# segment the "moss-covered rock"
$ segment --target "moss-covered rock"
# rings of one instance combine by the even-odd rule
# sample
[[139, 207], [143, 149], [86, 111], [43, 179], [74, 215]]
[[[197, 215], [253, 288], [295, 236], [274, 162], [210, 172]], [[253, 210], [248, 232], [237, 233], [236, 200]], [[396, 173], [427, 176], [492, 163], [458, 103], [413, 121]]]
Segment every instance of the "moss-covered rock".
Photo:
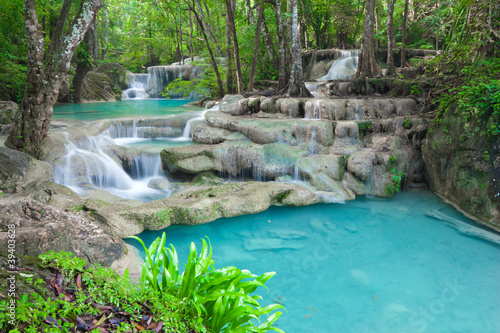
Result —
[[450, 202], [470, 216], [493, 228], [500, 230], [500, 141], [498, 136], [488, 134], [484, 123], [473, 122], [468, 124], [464, 123], [461, 111], [453, 107], [445, 112], [438, 120], [431, 123], [424, 145], [423, 154], [426, 163], [427, 177], [431, 188], [439, 195]]

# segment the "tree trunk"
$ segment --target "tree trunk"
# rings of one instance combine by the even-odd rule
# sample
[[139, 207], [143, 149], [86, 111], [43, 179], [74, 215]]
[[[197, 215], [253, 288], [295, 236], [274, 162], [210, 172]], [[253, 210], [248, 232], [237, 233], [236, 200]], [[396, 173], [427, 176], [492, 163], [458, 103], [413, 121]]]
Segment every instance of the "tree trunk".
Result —
[[229, 22], [229, 27], [231, 35], [233, 42], [233, 58], [234, 56], [236, 74], [237, 82], [238, 94], [243, 94], [244, 90], [244, 86], [242, 77], [240, 60], [239, 53], [239, 48], [234, 19], [235, 15], [235, 0], [226, 0], [226, 18]]
[[109, 22], [108, 12], [106, 8], [103, 11], [105, 24], [104, 31], [103, 44], [101, 56], [101, 60], [103, 60], [107, 58], [107, 52], [109, 47], [108, 42]]
[[212, 49], [210, 45], [209, 39], [205, 31], [204, 26], [200, 17], [199, 15], [198, 17], [197, 11], [194, 5], [194, 2], [192, 5], [188, 3], [186, 3], [193, 14], [194, 14], [197, 21], [199, 27], [202, 32], [205, 42], [206, 45], [209, 52], [211, 61], [214, 71], [216, 75], [218, 87], [218, 96], [221, 100], [224, 96], [223, 84], [222, 82], [218, 68], [217, 62], [213, 53]]
[[81, 49], [77, 51], [74, 58], [76, 58], [77, 66], [75, 75], [73, 78], [72, 86], [72, 90], [70, 93], [70, 100], [75, 103], [81, 103], [81, 94], [85, 78], [88, 73], [92, 70], [93, 66], [93, 61], [96, 57], [95, 56], [95, 52], [96, 46], [94, 40], [94, 33], [96, 30], [95, 20], [90, 28], [87, 31], [83, 41], [79, 48], [84, 48], [84, 50]]
[[261, 30], [263, 37], [264, 43], [266, 47], [266, 50], [271, 61], [271, 62], [275, 63], [274, 50], [274, 46], [271, 38], [270, 37], [266, 22], [264, 10], [263, 6], [262, 9], [262, 16], [263, 18], [261, 26]]
[[254, 87], [255, 73], [257, 60], [260, 47], [260, 31], [259, 27], [261, 26], [263, 18], [263, 10], [261, 5], [257, 5], [257, 20], [255, 32], [254, 46], [252, 62], [251, 65], [249, 81], [247, 89], [250, 93], [252, 91]]
[[225, 47], [226, 65], [226, 88], [228, 93], [234, 93], [236, 90], [234, 82], [236, 75], [235, 76], [234, 60], [231, 54], [232, 37], [229, 20], [227, 19], [228, 15], [226, 9], [226, 20], [225, 24], [226, 30], [225, 37], [226, 49]]
[[[217, 41], [213, 33], [212, 28], [210, 22], [205, 15], [203, 8], [200, 2], [200, 0], [195, 0], [197, 8], [197, 13], [196, 15], [200, 18], [202, 26], [203, 26], [204, 34], [208, 36], [209, 39], [216, 48], [217, 48]], [[206, 14], [209, 15], [209, 13]]]
[[366, 0], [364, 24], [363, 34], [362, 39], [361, 52], [359, 57], [358, 68], [356, 75], [357, 78], [376, 77], [381, 75], [381, 69], [376, 61], [374, 53], [374, 14], [375, 0]]
[[388, 0], [388, 11], [387, 32], [388, 38], [387, 69], [386, 76], [392, 76], [395, 74], [395, 70], [393, 50], [395, 46], [395, 39], [394, 26], [393, 17], [396, 0]]
[[305, 86], [303, 79], [303, 71], [302, 64], [301, 47], [300, 36], [298, 26], [298, 15], [297, 0], [291, 0], [291, 17], [292, 25], [291, 23], [292, 51], [292, 66], [290, 78], [289, 91], [289, 97], [312, 97], [312, 95]]
[[406, 34], [408, 15], [408, 10], [409, 0], [405, 0], [404, 18], [402, 30], [402, 36], [401, 55], [401, 67], [405, 67], [406, 65], [406, 53], [405, 55], [406, 49]]
[[245, 0], [246, 7], [247, 11], [247, 20], [249, 25], [255, 26], [256, 22], [255, 23], [255, 19], [251, 5], [250, 0]]
[[278, 91], [285, 88], [287, 84], [286, 67], [285, 43], [285, 38], [282, 19], [281, 6], [281, 0], [275, 0], [276, 9], [277, 27], [278, 31], [279, 45], [279, 60], [278, 58], [279, 66]]
[[[66, 77], [74, 53], [78, 45], [83, 39], [87, 30], [95, 19], [97, 12], [104, 4], [99, 0], [83, 0], [74, 20], [69, 26], [68, 32], [57, 39], [53, 38], [47, 52], [45, 50], [45, 45], [37, 15], [35, 0], [25, 0], [24, 13], [28, 53], [27, 76], [27, 83], [25, 93], [20, 110], [16, 115], [11, 131], [6, 141], [6, 145], [11, 148], [21, 150], [39, 158], [41, 154], [38, 146], [47, 135], [53, 110], [53, 106], [57, 101], [60, 85]], [[66, 21], [67, 15], [62, 12], [59, 18]], [[61, 25], [58, 19], [57, 26]]]

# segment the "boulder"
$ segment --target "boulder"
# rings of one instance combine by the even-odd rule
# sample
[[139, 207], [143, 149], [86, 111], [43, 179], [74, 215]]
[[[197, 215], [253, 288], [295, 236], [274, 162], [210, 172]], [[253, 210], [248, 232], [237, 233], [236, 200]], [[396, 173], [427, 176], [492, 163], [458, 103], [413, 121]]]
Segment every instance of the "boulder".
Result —
[[0, 101], [0, 125], [6, 125], [11, 124], [14, 118], [14, 117], [19, 110], [19, 106], [14, 102], [10, 101]]
[[166, 190], [170, 188], [170, 181], [166, 178], [152, 178], [148, 183], [148, 187], [155, 189]]
[[87, 102], [100, 101], [109, 102], [113, 101], [120, 100], [121, 96], [121, 89], [117, 86], [115, 84], [109, 76], [105, 74], [93, 71], [88, 73], [85, 78], [81, 94], [81, 100]]
[[9, 238], [8, 230], [15, 230], [16, 254], [35, 256], [52, 250], [56, 252], [63, 251], [71, 252], [89, 262], [109, 266], [116, 260], [122, 257], [126, 252], [125, 244], [121, 239], [110, 236], [91, 222], [81, 217], [68, 212], [62, 211], [36, 201], [21, 201], [10, 205], [0, 207], [0, 246], [6, 249]]
[[50, 179], [52, 178], [52, 169], [48, 163], [37, 160], [26, 154], [18, 151], [3, 147], [0, 147], [0, 189], [6, 193], [15, 193], [22, 190], [31, 182], [37, 182]]
[[127, 76], [132, 73], [121, 65], [116, 63], [108, 63], [99, 66], [92, 72], [104, 74], [109, 77], [114, 84], [121, 89], [124, 90], [128, 88], [127, 80]]
[[424, 160], [426, 164], [427, 178], [430, 188], [440, 196], [471, 217], [486, 225], [500, 231], [500, 142], [498, 135], [487, 131], [495, 117], [490, 117], [489, 122], [484, 121], [478, 122], [473, 118], [469, 124], [464, 123], [462, 111], [455, 108], [450, 108], [442, 115], [442, 119], [439, 123], [433, 122], [424, 142], [422, 151]]

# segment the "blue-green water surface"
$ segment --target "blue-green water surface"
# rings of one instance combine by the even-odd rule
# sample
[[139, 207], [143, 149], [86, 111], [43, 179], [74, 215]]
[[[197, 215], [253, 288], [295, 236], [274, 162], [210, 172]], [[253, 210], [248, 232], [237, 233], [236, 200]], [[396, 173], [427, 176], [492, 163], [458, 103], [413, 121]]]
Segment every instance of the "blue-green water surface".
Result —
[[53, 119], [68, 119], [88, 121], [103, 119], [112, 119], [124, 117], [156, 117], [179, 114], [194, 111], [198, 111], [202, 108], [182, 106], [191, 101], [189, 100], [177, 100], [155, 99], [149, 99], [147, 100], [128, 100], [106, 103], [94, 103], [74, 104], [58, 105], [54, 106], [54, 110]]
[[[489, 333], [500, 332], [500, 249], [497, 235], [468, 224], [468, 219], [428, 191], [414, 190], [389, 199], [361, 198], [342, 204], [325, 204], [303, 207], [273, 207], [264, 212], [252, 215], [220, 219], [208, 224], [193, 226], [172, 226], [166, 229], [167, 241], [175, 245], [182, 263], [186, 261], [190, 242], [195, 242], [201, 248], [200, 238], [208, 236], [213, 246], [216, 268], [231, 265], [250, 270], [257, 275], [271, 270], [278, 273], [267, 283], [269, 294], [264, 288], [257, 290], [264, 298], [261, 304], [283, 303], [287, 310], [277, 322], [279, 327], [287, 332], [475, 332]], [[139, 236], [149, 244], [162, 232], [145, 232]], [[447, 222], [428, 215], [440, 215]], [[475, 236], [492, 238], [493, 242]], [[136, 241], [126, 240], [131, 244], [138, 246]]]

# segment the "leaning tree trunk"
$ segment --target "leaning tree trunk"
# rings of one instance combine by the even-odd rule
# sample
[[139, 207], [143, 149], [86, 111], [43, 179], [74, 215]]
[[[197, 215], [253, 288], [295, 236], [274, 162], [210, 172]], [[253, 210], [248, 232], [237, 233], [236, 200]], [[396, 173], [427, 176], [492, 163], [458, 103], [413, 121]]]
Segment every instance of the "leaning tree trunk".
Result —
[[388, 10], [387, 33], [388, 37], [387, 64], [387, 69], [386, 76], [392, 76], [395, 74], [395, 70], [393, 50], [395, 45], [395, 38], [394, 27], [393, 16], [396, 0], [388, 0]]
[[303, 78], [302, 58], [301, 53], [301, 44], [299, 31], [298, 24], [298, 15], [297, 0], [291, 0], [290, 2], [292, 15], [291, 16], [291, 20], [292, 22], [291, 27], [292, 49], [292, 66], [290, 78], [289, 91], [289, 96], [292, 97], [312, 97], [312, 95], [305, 86]]
[[46, 52], [41, 28], [36, 10], [35, 0], [25, 0], [24, 13], [28, 53], [27, 76], [27, 83], [25, 93], [20, 110], [16, 116], [6, 143], [8, 147], [24, 151], [40, 158], [39, 144], [47, 135], [53, 110], [53, 106], [57, 100], [60, 86], [66, 77], [74, 53], [78, 45], [83, 39], [87, 30], [95, 19], [97, 13], [103, 4], [100, 0], [83, 0], [74, 20], [69, 26], [67, 34], [62, 34], [69, 12], [64, 11], [66, 4], [71, 4], [71, 0], [65, 0], [56, 27], [51, 43]]
[[374, 51], [374, 14], [375, 0], [366, 0], [364, 24], [361, 49], [361, 53], [359, 57], [358, 69], [356, 75], [357, 78], [375, 77], [381, 75], [381, 69], [376, 61]]
[[281, 10], [281, 0], [276, 0], [275, 2], [276, 10], [277, 24], [279, 43], [279, 60], [278, 58], [279, 66], [278, 90], [282, 90], [287, 86], [286, 67], [285, 43], [285, 39]]
[[402, 36], [401, 55], [401, 67], [405, 67], [406, 65], [406, 34], [407, 26], [408, 14], [408, 10], [409, 0], [405, 0], [404, 18], [402, 30]]

